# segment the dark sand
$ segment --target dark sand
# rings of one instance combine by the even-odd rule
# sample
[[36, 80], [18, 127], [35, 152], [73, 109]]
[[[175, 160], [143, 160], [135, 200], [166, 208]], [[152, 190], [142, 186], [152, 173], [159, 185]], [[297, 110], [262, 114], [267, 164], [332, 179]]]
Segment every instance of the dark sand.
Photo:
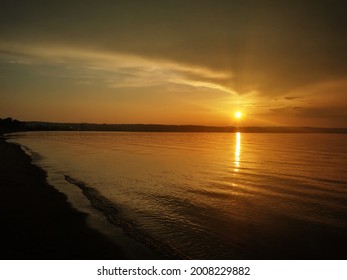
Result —
[[68, 202], [66, 196], [47, 184], [45, 171], [31, 164], [31, 158], [23, 152], [19, 146], [5, 142], [0, 135], [0, 234], [1, 240], [0, 259], [122, 259], [127, 258], [121, 249], [101, 234], [88, 227], [85, 220], [86, 215], [72, 208]]

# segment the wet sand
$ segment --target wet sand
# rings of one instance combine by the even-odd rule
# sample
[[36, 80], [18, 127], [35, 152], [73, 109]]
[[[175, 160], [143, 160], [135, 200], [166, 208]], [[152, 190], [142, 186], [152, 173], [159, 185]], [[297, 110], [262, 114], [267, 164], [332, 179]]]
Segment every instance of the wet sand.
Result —
[[68, 202], [66, 196], [47, 184], [45, 172], [36, 166], [32, 165], [30, 157], [23, 152], [18, 145], [7, 143], [0, 135], [0, 234], [2, 243], [0, 253], [0, 259], [127, 259], [126, 255], [121, 248], [96, 231], [86, 226], [86, 215], [72, 208]]

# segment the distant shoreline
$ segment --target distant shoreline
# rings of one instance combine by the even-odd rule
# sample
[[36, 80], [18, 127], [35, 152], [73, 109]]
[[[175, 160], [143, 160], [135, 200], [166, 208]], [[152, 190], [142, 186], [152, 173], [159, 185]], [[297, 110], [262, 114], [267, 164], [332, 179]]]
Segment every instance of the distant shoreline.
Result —
[[136, 132], [196, 132], [229, 133], [241, 132], [244, 133], [320, 133], [343, 134], [347, 134], [347, 128], [331, 128], [309, 127], [291, 127], [287, 126], [277, 127], [239, 127], [227, 126], [223, 127], [215, 126], [191, 125], [173, 125], [151, 124], [109, 124], [67, 123], [55, 123], [33, 122], [27, 122], [25, 127], [29, 130], [40, 131], [113, 131]]
[[258, 127], [254, 126], [250, 127], [236, 126], [217, 126], [195, 125], [178, 125], [156, 124], [113, 124], [81, 123], [63, 123], [53, 122], [31, 121], [19, 121], [11, 118], [1, 119], [0, 117], [0, 133], [7, 133], [25, 131], [112, 131], [135, 132], [196, 132], [233, 133], [237, 132], [248, 133], [320, 133], [343, 134], [347, 134], [347, 128], [341, 127], [330, 128], [316, 127], [278, 126]]

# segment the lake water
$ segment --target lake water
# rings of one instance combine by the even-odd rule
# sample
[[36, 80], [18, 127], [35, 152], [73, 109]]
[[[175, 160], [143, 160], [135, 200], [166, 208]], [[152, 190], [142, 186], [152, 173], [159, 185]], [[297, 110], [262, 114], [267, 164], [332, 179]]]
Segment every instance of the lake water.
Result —
[[69, 196], [75, 188], [82, 187], [91, 203], [105, 214], [108, 220], [124, 229], [126, 234], [153, 249], [161, 251], [178, 258], [207, 259], [333, 259], [346, 258], [347, 230], [347, 135], [321, 134], [188, 133], [83, 132], [29, 132], [14, 134], [12, 141], [20, 144], [31, 151], [35, 162], [53, 176], [53, 183], [59, 185], [59, 180], [69, 180], [71, 190], [63, 190]]

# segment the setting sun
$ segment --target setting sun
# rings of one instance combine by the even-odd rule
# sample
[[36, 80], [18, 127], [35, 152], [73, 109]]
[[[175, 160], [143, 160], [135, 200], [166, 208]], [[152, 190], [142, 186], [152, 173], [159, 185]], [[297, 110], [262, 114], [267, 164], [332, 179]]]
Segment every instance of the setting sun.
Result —
[[242, 117], [242, 113], [238, 111], [238, 112], [235, 113], [235, 117], [238, 119], [240, 119]]

